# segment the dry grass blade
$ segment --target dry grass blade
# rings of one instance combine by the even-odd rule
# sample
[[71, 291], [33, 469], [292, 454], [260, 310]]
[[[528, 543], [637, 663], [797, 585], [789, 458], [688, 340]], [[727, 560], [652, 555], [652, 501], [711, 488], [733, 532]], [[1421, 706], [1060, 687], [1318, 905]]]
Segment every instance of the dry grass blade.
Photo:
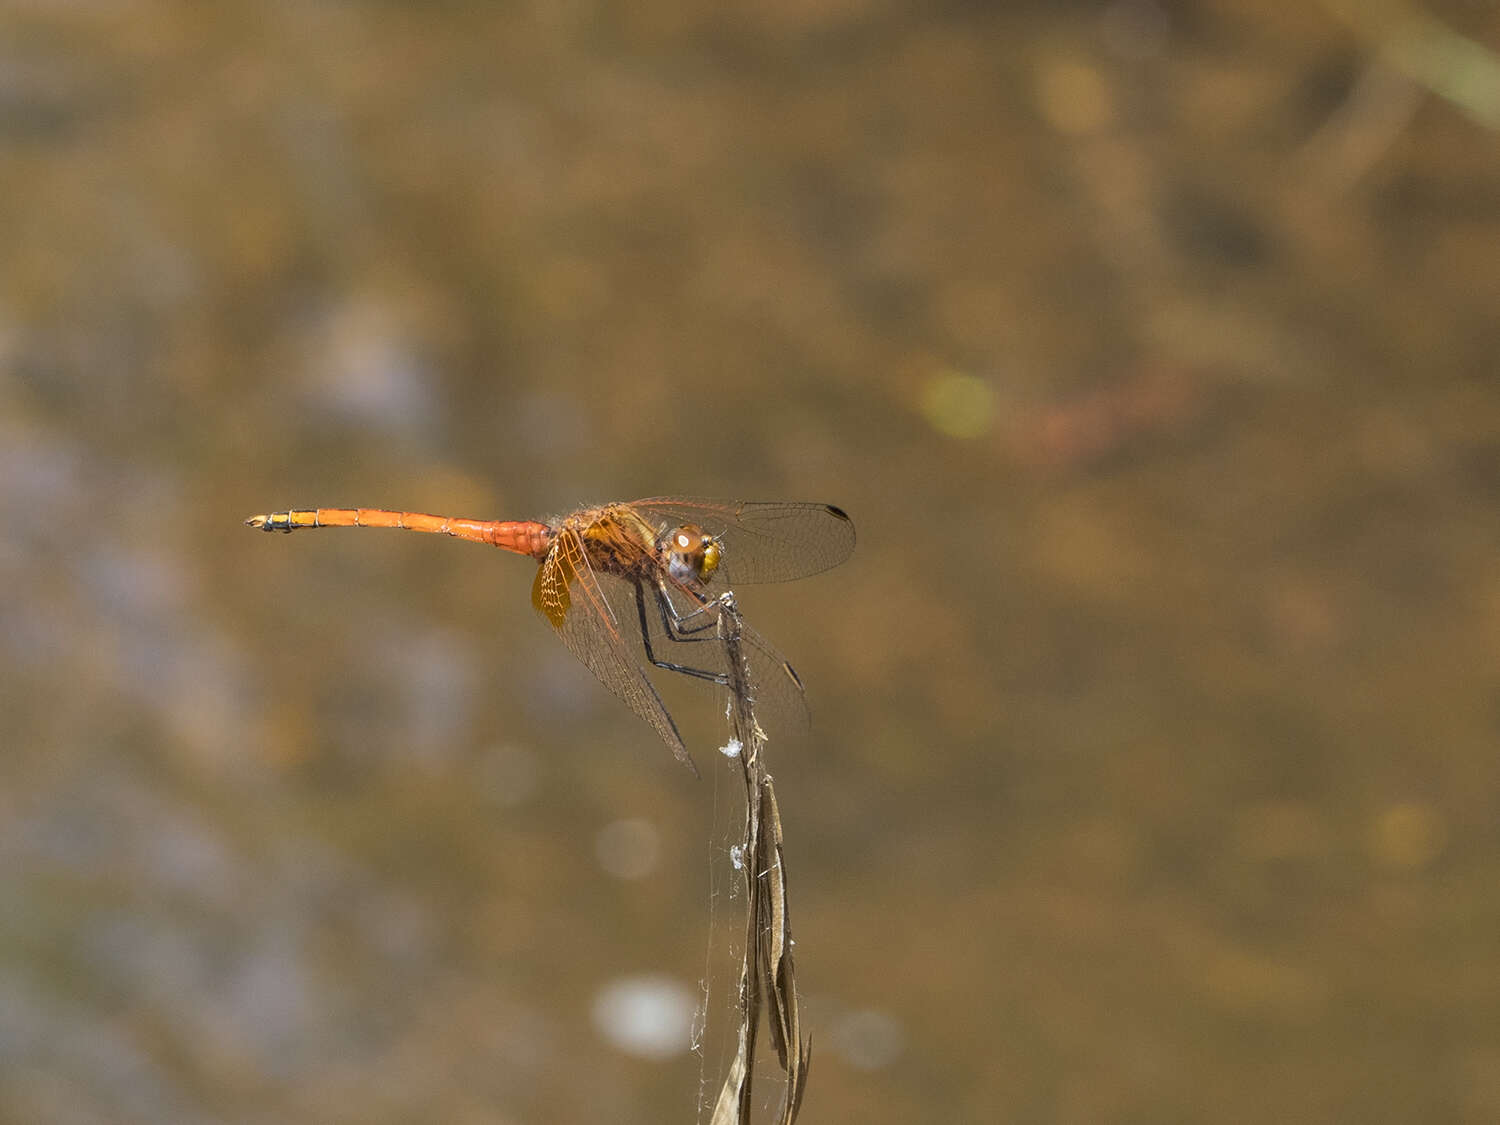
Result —
[[746, 894], [746, 938], [738, 994], [740, 1022], [737, 1051], [721, 1090], [709, 1125], [749, 1125], [758, 1027], [763, 1006], [769, 1010], [768, 1033], [786, 1080], [777, 1120], [783, 1125], [792, 1125], [799, 1113], [808, 1071], [811, 1043], [802, 1039], [788, 911], [782, 828], [772, 780], [764, 765], [765, 737], [755, 719], [753, 690], [742, 644], [742, 623], [732, 593], [719, 598], [719, 637], [725, 648], [730, 698], [729, 719], [732, 736], [742, 748], [739, 758], [746, 794], [746, 826], [743, 847]]

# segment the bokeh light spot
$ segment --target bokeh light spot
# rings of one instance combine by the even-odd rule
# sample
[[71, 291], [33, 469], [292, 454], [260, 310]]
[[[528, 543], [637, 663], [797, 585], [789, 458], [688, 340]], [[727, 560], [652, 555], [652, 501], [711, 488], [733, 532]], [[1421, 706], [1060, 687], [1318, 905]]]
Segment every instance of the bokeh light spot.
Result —
[[1113, 117], [1113, 98], [1101, 75], [1094, 67], [1075, 59], [1050, 60], [1040, 67], [1037, 77], [1037, 98], [1042, 115], [1056, 130], [1073, 136], [1096, 132], [1110, 124]]
[[994, 389], [987, 382], [975, 376], [946, 369], [929, 377], [922, 391], [921, 409], [924, 416], [935, 429], [950, 437], [969, 439], [985, 435], [993, 425], [996, 408]]
[[622, 879], [640, 879], [656, 869], [660, 852], [659, 832], [651, 822], [636, 818], [627, 818], [614, 821], [604, 826], [596, 836], [596, 855], [601, 866], [605, 871]]
[[1447, 826], [1442, 814], [1431, 805], [1420, 802], [1401, 802], [1383, 811], [1376, 819], [1370, 835], [1369, 846], [1374, 859], [1382, 865], [1395, 870], [1414, 871], [1426, 867], [1441, 853], [1447, 843]]
[[895, 1017], [883, 1011], [868, 1009], [849, 1012], [838, 1019], [832, 1030], [833, 1046], [850, 1064], [861, 1070], [871, 1071], [885, 1068], [895, 1061], [904, 1049], [905, 1037], [901, 1024]]
[[689, 1048], [695, 1005], [694, 994], [678, 980], [660, 975], [643, 975], [618, 979], [603, 988], [597, 996], [593, 1009], [594, 1025], [606, 1040], [623, 1052], [643, 1058], [662, 1059], [681, 1053]]

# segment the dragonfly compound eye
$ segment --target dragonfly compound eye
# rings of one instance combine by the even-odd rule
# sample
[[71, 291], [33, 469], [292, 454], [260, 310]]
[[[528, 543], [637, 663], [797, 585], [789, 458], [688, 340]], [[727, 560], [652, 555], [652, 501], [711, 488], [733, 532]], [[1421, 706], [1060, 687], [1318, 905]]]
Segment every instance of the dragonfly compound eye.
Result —
[[721, 551], [717, 543], [696, 526], [684, 525], [673, 530], [667, 538], [667, 558], [669, 572], [675, 580], [685, 583], [706, 583], [717, 568]]
[[699, 576], [702, 581], [707, 582], [717, 570], [721, 559], [721, 548], [717, 539], [710, 537], [705, 537], [702, 559], [699, 565]]

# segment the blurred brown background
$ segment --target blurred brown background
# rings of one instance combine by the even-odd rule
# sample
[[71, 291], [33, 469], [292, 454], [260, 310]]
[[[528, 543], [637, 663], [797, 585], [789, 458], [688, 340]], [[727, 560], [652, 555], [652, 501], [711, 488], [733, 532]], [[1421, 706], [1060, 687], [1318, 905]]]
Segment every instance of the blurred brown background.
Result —
[[[699, 784], [553, 640], [528, 606], [529, 562], [432, 537], [348, 531], [272, 539], [240, 526], [253, 511], [358, 504], [515, 519], [657, 492], [835, 501], [855, 515], [861, 542], [849, 565], [807, 582], [742, 591], [747, 616], [797, 662], [809, 686], [816, 736], [773, 744], [813, 1059], [806, 1122], [1487, 1122], [1500, 1119], [1500, 392], [1500, 89], [1494, 4], [1107, 0], [1061, 4], [798, 0], [755, 3], [11, 3], [0, 19], [0, 1122], [690, 1122], [719, 1062], [713, 1022], [701, 1058], [682, 1045], [710, 948], [740, 917], [719, 876], [739, 809], [712, 696], [663, 685], [707, 776]], [[660, 1012], [665, 1041], [631, 1039], [629, 1012]]]

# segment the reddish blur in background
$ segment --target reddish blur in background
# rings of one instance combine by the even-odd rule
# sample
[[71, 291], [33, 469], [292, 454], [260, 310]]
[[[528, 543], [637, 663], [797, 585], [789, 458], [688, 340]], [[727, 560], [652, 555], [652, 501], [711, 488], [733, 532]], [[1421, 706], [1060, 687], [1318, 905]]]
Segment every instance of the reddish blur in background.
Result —
[[800, 0], [747, 3], [15, 3], [0, 14], [0, 1122], [691, 1122], [717, 1074], [720, 1022], [699, 1057], [685, 1047], [711, 945], [740, 918], [721, 874], [740, 805], [714, 695], [663, 685], [706, 776], [696, 783], [531, 612], [528, 561], [432, 537], [346, 531], [269, 538], [240, 526], [245, 515], [284, 507], [366, 505], [517, 519], [659, 492], [833, 501], [853, 513], [861, 541], [847, 566], [801, 583], [741, 591], [746, 617], [796, 661], [810, 689], [814, 737], [773, 743], [813, 1064], [803, 1120], [831, 1122], [1488, 1122], [1500, 1119], [1500, 144], [1500, 15], [1492, 4], [1139, 0], [1007, 4]]

